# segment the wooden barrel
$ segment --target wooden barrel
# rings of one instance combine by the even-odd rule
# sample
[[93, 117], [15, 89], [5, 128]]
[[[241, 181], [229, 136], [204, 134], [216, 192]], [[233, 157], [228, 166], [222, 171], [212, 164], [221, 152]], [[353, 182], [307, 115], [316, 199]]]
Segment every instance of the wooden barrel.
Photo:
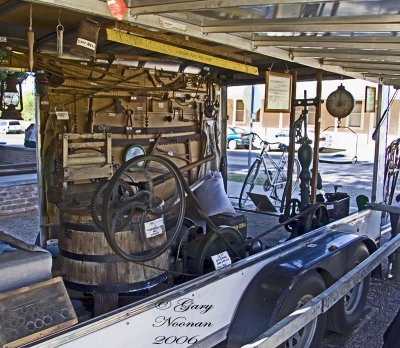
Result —
[[[108, 243], [103, 232], [95, 224], [87, 206], [69, 207], [60, 207], [61, 218], [63, 229], [59, 241], [59, 250], [64, 280], [67, 287], [86, 292], [105, 293], [118, 293], [129, 292], [147, 289], [158, 284], [166, 279], [166, 272], [123, 260], [113, 252]], [[115, 232], [117, 243], [128, 253], [149, 249], [149, 240], [146, 241], [139, 231], [131, 230]], [[169, 251], [152, 260], [144, 263], [167, 271], [169, 263]], [[156, 246], [165, 242], [166, 237], [164, 233], [151, 238], [151, 245]]]

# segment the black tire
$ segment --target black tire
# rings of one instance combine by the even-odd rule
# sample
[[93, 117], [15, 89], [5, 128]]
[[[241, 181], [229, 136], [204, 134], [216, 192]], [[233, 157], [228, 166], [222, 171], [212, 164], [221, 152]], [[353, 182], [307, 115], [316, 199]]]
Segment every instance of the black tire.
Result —
[[[347, 294], [332, 307], [328, 313], [328, 329], [331, 331], [342, 334], [348, 333], [352, 330], [354, 326], [359, 320], [363, 313], [367, 298], [370, 280], [370, 275], [368, 275]], [[349, 254], [348, 267], [345, 273], [348, 272], [369, 256], [369, 252], [367, 248], [364, 244], [360, 244], [355, 251]]]
[[248, 192], [252, 192], [256, 184], [257, 177], [260, 169], [261, 163], [260, 159], [256, 159], [251, 166], [249, 171], [242, 186], [239, 198], [239, 207], [242, 208], [246, 208], [246, 204], [247, 208], [251, 208], [249, 206], [252, 202], [249, 196], [248, 197]]
[[[304, 305], [310, 300], [318, 295], [326, 289], [325, 282], [319, 274], [313, 271], [310, 271], [301, 277], [294, 285], [283, 301], [277, 316], [277, 322], [289, 315], [295, 310], [302, 307]], [[281, 348], [316, 348], [320, 346], [320, 341], [325, 331], [326, 323], [326, 315], [321, 314], [283, 344], [278, 347]]]

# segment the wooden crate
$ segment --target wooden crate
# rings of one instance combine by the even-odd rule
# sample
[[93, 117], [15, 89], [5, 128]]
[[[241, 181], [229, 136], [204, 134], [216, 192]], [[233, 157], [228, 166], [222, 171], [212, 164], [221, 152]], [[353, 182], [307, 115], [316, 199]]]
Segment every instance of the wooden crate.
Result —
[[2, 293], [0, 293], [0, 347], [6, 348], [17, 347], [55, 332], [62, 329], [72, 326], [78, 322], [75, 312], [66, 291], [63, 281], [61, 277], [57, 277], [52, 279], [28, 286]]

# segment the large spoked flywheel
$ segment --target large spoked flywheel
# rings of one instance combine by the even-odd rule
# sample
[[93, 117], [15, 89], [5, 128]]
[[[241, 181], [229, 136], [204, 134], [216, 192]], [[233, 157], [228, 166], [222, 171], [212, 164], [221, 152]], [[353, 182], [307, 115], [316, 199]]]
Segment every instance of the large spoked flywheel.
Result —
[[[115, 253], [126, 260], [134, 262], [143, 262], [151, 260], [167, 251], [179, 233], [184, 218], [185, 206], [185, 200], [182, 174], [173, 162], [160, 156], [150, 155], [145, 155], [133, 158], [121, 166], [113, 176], [102, 193], [103, 201], [101, 208], [102, 219], [101, 223], [108, 243]], [[117, 233], [123, 229], [132, 233], [132, 241], [141, 241], [141, 245], [133, 250], [126, 240], [121, 244]], [[173, 212], [176, 219], [171, 231], [166, 232], [166, 228], [164, 220], [165, 216]]]

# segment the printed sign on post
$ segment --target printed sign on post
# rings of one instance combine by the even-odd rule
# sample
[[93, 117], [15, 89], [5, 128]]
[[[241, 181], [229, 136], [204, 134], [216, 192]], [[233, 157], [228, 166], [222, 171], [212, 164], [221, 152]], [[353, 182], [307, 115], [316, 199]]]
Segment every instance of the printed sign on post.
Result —
[[291, 96], [292, 80], [292, 76], [288, 74], [275, 73], [271, 72], [267, 72], [266, 75], [265, 100], [264, 110], [268, 112], [290, 112], [291, 108]]
[[216, 255], [211, 256], [212, 260], [214, 264], [215, 269], [218, 270], [227, 266], [231, 264], [232, 262], [227, 252], [228, 251], [225, 251], [221, 253]]
[[151, 238], [161, 234], [165, 232], [165, 227], [163, 217], [150, 221], [144, 223], [145, 229], [146, 238]]

